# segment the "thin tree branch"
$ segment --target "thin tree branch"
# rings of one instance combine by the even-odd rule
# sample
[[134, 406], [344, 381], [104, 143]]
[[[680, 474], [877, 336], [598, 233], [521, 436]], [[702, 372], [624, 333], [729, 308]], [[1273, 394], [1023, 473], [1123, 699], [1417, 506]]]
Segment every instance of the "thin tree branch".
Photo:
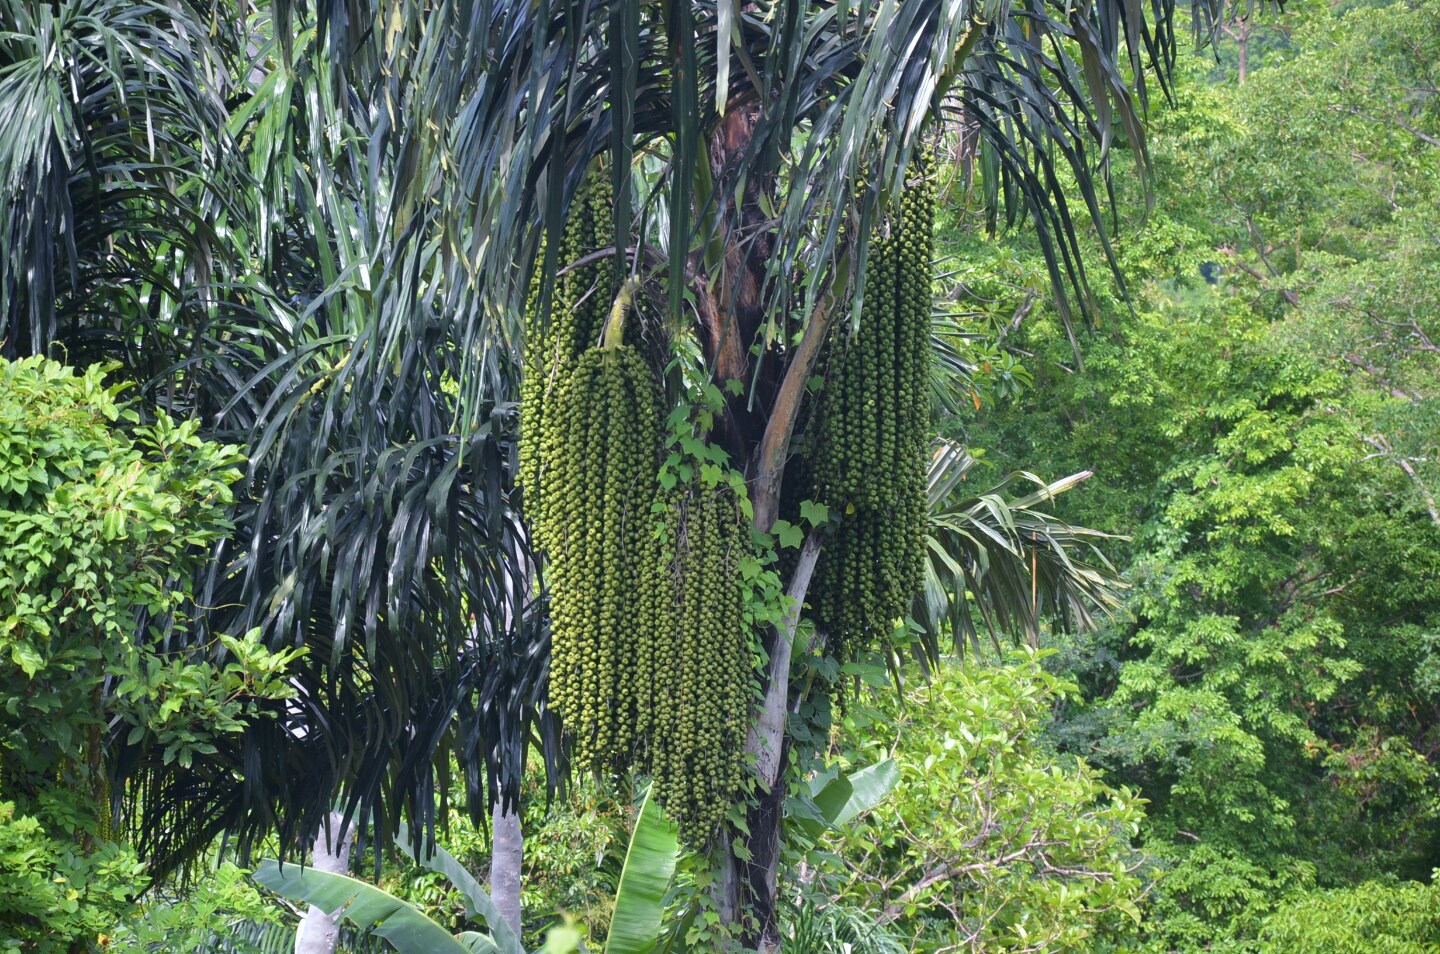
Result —
[[[1216, 248], [1219, 252], [1225, 255], [1241, 270], [1267, 287], [1271, 285], [1272, 279], [1246, 263], [1240, 256], [1238, 251], [1232, 246], [1223, 245]], [[1299, 299], [1296, 293], [1288, 289], [1279, 289], [1279, 293], [1291, 306], [1298, 307]]]
[[1440, 528], [1440, 506], [1434, 496], [1409, 461], [1403, 455], [1395, 454], [1388, 440], [1380, 436], [1372, 437], [1361, 437], [1362, 441], [1396, 464], [1416, 486], [1425, 502], [1432, 521]]
[[777, 634], [769, 665], [770, 675], [761, 712], [752, 725], [747, 740], [746, 751], [755, 755], [757, 776], [768, 787], [773, 787], [779, 777], [782, 743], [788, 712], [789, 675], [795, 637], [801, 610], [821, 549], [819, 529], [812, 529], [805, 539], [787, 591], [790, 604]]
[[[616, 249], [611, 245], [587, 254], [558, 270], [557, 277], [563, 276], [572, 271], [615, 256]], [[632, 260], [641, 254], [650, 267], [657, 270], [665, 264], [665, 258], [659, 251], [648, 244], [640, 247], [632, 246], [625, 250], [626, 257]]]
[[1396, 116], [1387, 117], [1380, 117], [1366, 112], [1356, 107], [1346, 107], [1336, 104], [1329, 107], [1335, 111], [1345, 113], [1380, 124], [1388, 122], [1413, 135], [1431, 146], [1440, 147], [1440, 140], [1425, 133], [1415, 128]]
[[777, 518], [783, 469], [806, 386], [830, 326], [839, 292], [832, 288], [823, 296], [810, 317], [800, 344], [786, 371], [754, 461], [753, 471], [750, 476], [755, 527], [766, 532]]
[[1380, 369], [1369, 364], [1355, 354], [1346, 354], [1346, 360], [1353, 366], [1371, 376], [1394, 398], [1416, 403], [1422, 400], [1422, 396], [1417, 392], [1399, 387], [1389, 380], [1388, 376]]

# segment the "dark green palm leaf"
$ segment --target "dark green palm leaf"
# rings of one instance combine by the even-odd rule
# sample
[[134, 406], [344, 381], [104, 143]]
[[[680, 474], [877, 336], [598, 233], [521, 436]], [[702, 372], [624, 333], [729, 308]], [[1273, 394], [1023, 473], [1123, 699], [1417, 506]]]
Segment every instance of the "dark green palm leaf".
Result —
[[[1067, 322], [1073, 301], [1088, 302], [1085, 268], [1067, 195], [1078, 197], [1109, 256], [1103, 221], [1112, 143], [1124, 137], [1142, 171], [1147, 167], [1139, 116], [1148, 99], [1147, 72], [1165, 82], [1174, 54], [1173, 9], [1165, 1], [1149, 9], [1131, 0], [1111, 0], [1079, 6], [1032, 0], [1017, 3], [883, 2], [840, 9], [830, 4], [786, 3], [754, 12], [711, 1], [660, 5], [624, 0], [578, 5], [547, 0], [534, 4], [467, 2], [387, 6], [351, 0], [313, 0], [276, 7], [280, 17], [313, 10], [329, 37], [339, 84], [358, 91], [383, 80], [398, 62], [423, 96], [423, 117], [448, 130], [446, 174], [419, 168], [398, 188], [434, 200], [475, 227], [446, 226], [464, 246], [449, 287], [459, 301], [482, 295], [493, 307], [469, 333], [518, 341], [518, 318], [542, 234], [556, 235], [584, 170], [601, 151], [615, 150], [617, 184], [630, 150], [655, 145], [670, 157], [671, 305], [680, 310], [680, 257], [721, 231], [754, 227], [730, 215], [757, 185], [773, 192], [768, 282], [771, 314], [812, 303], [829, 284], [844, 222], [858, 212], [868, 218], [880, 195], [902, 180], [917, 136], [941, 98], [949, 93], [984, 138], [989, 195], [1012, 223], [1025, 214], [1034, 222]], [[742, 151], [717, 160], [705, 210], [687, 207], [699, 149], [737, 109], [754, 111]], [[537, 260], [547, 286], [560, 264], [551, 250]], [[1212, 22], [1208, 5], [1195, 22]], [[619, 25], [643, 25], [633, 37]], [[459, 47], [436, 38], [464, 38]]]
[[[148, 308], [156, 325], [173, 327], [182, 314], [198, 319], [205, 309], [204, 296], [188, 296], [180, 290], [226, 280], [225, 241], [211, 225], [229, 197], [213, 187], [233, 159], [218, 135], [225, 111], [215, 73], [228, 73], [227, 61], [201, 13], [182, 3], [70, 0], [54, 5], [5, 0], [0, 3], [0, 106], [6, 114], [6, 134], [0, 138], [0, 310], [6, 356], [44, 351], [57, 341], [75, 349], [72, 360], [91, 354], [91, 316]], [[138, 349], [142, 343], [112, 324], [123, 348]]]
[[[403, 814], [430, 825], [451, 749], [466, 766], [473, 813], [486, 814], [492, 798], [513, 799], [532, 735], [548, 745], [550, 777], [558, 779], [559, 731], [543, 707], [547, 636], [528, 600], [526, 540], [508, 500], [513, 417], [504, 388], [515, 377], [509, 354], [471, 335], [479, 308], [447, 310], [446, 249], [434, 208], [406, 187], [441, 161], [423, 121], [425, 103], [397, 92], [397, 111], [363, 109], [311, 48], [322, 40], [314, 29], [297, 31], [285, 61], [260, 15], [237, 33], [216, 32], [209, 14], [230, 23], [229, 9], [113, 0], [69, 0], [53, 7], [2, 0], [0, 18], [0, 106], [23, 119], [0, 145], [5, 221], [0, 297], [12, 352], [61, 347], [72, 361], [117, 359], [156, 405], [203, 421], [209, 435], [246, 445], [252, 460], [234, 516], [237, 531], [216, 552], [199, 595], [195, 626], [166, 636], [210, 646], [212, 634], [260, 627], [272, 645], [305, 645], [311, 650], [293, 681], [298, 697], [185, 768], [122, 736], [112, 740], [117, 781], [129, 781], [139, 843], [160, 870], [184, 862], [220, 833], [235, 835], [242, 848], [274, 828], [285, 848], [308, 841], [331, 804], [387, 833]], [[456, 383], [479, 370], [485, 402], [459, 403]]]

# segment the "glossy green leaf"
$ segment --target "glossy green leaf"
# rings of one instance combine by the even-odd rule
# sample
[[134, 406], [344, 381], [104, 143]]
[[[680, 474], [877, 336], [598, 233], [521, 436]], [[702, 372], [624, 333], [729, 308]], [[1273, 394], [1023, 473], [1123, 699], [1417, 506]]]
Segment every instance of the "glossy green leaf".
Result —
[[396, 845], [406, 854], [424, 867], [446, 877], [467, 900], [467, 914], [473, 918], [482, 918], [493, 934], [493, 946], [502, 954], [524, 954], [524, 947], [478, 880], [444, 849], [436, 844], [428, 855], [412, 843], [410, 830], [402, 823], [396, 838]]
[[880, 762], [856, 771], [844, 778], [850, 790], [846, 798], [835, 806], [825, 805], [821, 809], [834, 828], [843, 827], [860, 814], [872, 809], [881, 802], [893, 791], [899, 780], [899, 769], [894, 759], [886, 759]]
[[647, 792], [636, 814], [635, 824], [617, 892], [604, 954], [651, 954], [659, 939], [665, 898], [679, 858], [678, 830], [665, 815], [661, 807]]
[[268, 860], [262, 862], [253, 874], [254, 880], [265, 887], [294, 901], [308, 903], [332, 913], [339, 911], [354, 924], [390, 942], [400, 954], [476, 954], [484, 951], [463, 943], [419, 910], [376, 887], [347, 876], [289, 864], [282, 867], [278, 861]]

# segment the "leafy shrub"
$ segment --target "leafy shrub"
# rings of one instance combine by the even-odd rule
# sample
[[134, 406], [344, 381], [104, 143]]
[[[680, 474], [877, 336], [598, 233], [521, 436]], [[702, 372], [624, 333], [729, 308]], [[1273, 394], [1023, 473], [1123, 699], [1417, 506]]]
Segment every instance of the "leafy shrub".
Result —
[[[1128, 789], [1108, 787], [1086, 763], [1046, 750], [1039, 742], [1055, 702], [1074, 688], [1041, 668], [1042, 653], [1022, 650], [1000, 665], [972, 659], [939, 671], [934, 682], [881, 700], [878, 712], [861, 718], [855, 709], [846, 720], [847, 748], [859, 761], [874, 760], [873, 750], [882, 747], [900, 764], [901, 781], [892, 795], [849, 832], [837, 852], [847, 869], [844, 877], [828, 876], [828, 889], [873, 914], [878, 924], [899, 936], [913, 939], [916, 951], [1087, 951], [1130, 934], [1139, 920], [1140, 859], [1129, 845], [1143, 818], [1142, 802]], [[891, 738], [878, 727], [887, 723], [894, 726]]]
[[1308, 954], [1323, 951], [1329, 954], [1435, 954], [1440, 951], [1440, 885], [1415, 882], [1387, 883], [1371, 881], [1350, 888], [1302, 894], [1277, 909], [1267, 921], [1261, 934], [1263, 954]]
[[76, 938], [103, 944], [117, 917], [129, 906], [131, 893], [144, 885], [143, 867], [130, 849], [114, 843], [103, 844], [88, 852], [82, 850], [70, 833], [46, 824], [34, 816], [18, 814], [14, 802], [0, 802], [0, 951], [4, 954], [67, 954]]
[[169, 954], [176, 951], [191, 954], [289, 954], [294, 945], [294, 925], [281, 917], [280, 910], [250, 882], [247, 872], [226, 861], [208, 873], [180, 887], [170, 887], [150, 893], [115, 928], [107, 954]]
[[288, 696], [287, 668], [297, 651], [268, 652], [254, 633], [182, 649], [193, 576], [212, 543], [229, 531], [226, 512], [241, 458], [236, 449], [202, 441], [195, 422], [176, 422], [162, 415], [147, 423], [119, 401], [123, 386], [106, 382], [106, 367], [80, 373], [45, 358], [0, 363], [0, 794], [6, 819], [0, 837], [0, 945], [27, 952], [73, 950], [98, 943], [147, 882], [140, 865], [115, 828], [114, 807], [126, 805], [107, 752], [118, 739], [184, 765], [196, 754], [215, 751], [213, 740], [265, 711], [259, 703]]

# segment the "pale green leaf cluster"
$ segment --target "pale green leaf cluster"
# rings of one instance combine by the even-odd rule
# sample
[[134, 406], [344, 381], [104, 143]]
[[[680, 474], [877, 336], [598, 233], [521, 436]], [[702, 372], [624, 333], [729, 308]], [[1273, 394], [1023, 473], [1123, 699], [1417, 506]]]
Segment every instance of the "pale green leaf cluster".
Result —
[[1440, 884], [1365, 882], [1355, 887], [1308, 894], [1281, 906], [1266, 922], [1261, 935], [1261, 954], [1311, 954], [1322, 951], [1328, 954], [1433, 954], [1440, 949]]
[[860, 753], [882, 750], [892, 755], [900, 771], [896, 790], [834, 844], [844, 868], [827, 886], [846, 901], [870, 911], [887, 930], [912, 942], [915, 950], [1088, 951], [1134, 932], [1144, 889], [1137, 871], [1141, 858], [1129, 847], [1144, 817], [1143, 803], [1132, 790], [1108, 786], [1085, 762], [1047, 750], [1039, 740], [1053, 708], [1075, 688], [1045, 671], [1041, 654], [1022, 649], [1000, 662], [971, 658], [936, 672], [935, 681], [880, 700], [878, 720], [861, 727], [847, 721], [844, 748]]

